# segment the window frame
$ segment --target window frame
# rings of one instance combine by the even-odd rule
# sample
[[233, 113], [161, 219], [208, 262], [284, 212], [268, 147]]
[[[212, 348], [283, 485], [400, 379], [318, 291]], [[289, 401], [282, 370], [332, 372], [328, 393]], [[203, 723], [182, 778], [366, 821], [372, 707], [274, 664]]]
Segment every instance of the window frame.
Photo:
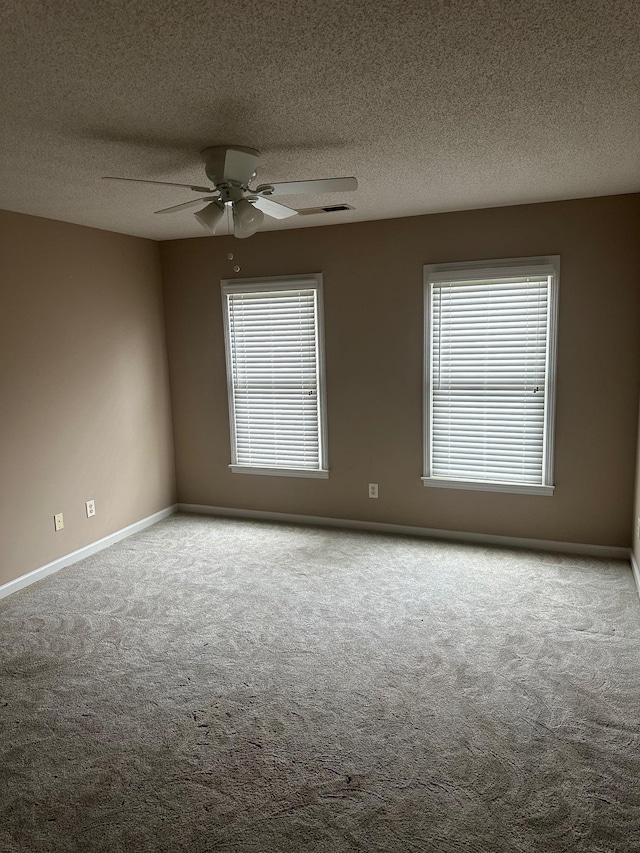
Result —
[[[300, 275], [290, 275], [221, 280], [221, 288], [224, 336], [230, 434], [231, 462], [228, 467], [234, 473], [305, 478], [325, 479], [329, 477], [328, 457], [324, 330], [323, 287], [323, 273], [308, 273]], [[319, 469], [310, 469], [243, 465], [238, 463], [235, 421], [235, 407], [231, 352], [230, 328], [227, 295], [235, 293], [247, 293], [300, 290], [314, 290], [316, 294], [315, 300], [316, 370], [317, 368]]]
[[[553, 496], [554, 492], [554, 441], [555, 433], [558, 302], [560, 267], [560, 255], [543, 256], [423, 265], [424, 293], [423, 400], [423, 486], [429, 487]], [[547, 327], [547, 348], [545, 366], [545, 414], [543, 432], [543, 484], [453, 479], [432, 476], [431, 469], [432, 396], [431, 391], [432, 308], [432, 285], [441, 282], [469, 281], [514, 276], [538, 276], [542, 274], [550, 276]]]

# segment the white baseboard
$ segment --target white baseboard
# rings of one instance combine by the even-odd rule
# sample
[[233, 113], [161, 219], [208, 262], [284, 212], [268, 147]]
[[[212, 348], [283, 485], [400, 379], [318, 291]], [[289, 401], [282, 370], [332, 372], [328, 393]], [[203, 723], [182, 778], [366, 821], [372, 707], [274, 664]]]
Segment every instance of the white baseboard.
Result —
[[195, 504], [179, 503], [177, 507], [178, 511], [219, 516], [264, 520], [320, 526], [364, 530], [403, 535], [422, 536], [427, 538], [556, 552], [569, 553], [608, 558], [629, 560], [629, 548], [592, 544], [574, 543], [476, 533], [470, 533], [395, 524], [293, 514], [254, 510], [238, 509]]
[[168, 517], [178, 511], [217, 516], [251, 519], [370, 531], [454, 541], [557, 552], [571, 553], [615, 559], [630, 559], [634, 578], [640, 596], [640, 569], [632, 551], [626, 548], [619, 547], [534, 539], [452, 531], [413, 526], [264, 511], [181, 503], [164, 509], [128, 526], [0, 586], [0, 599], [68, 566], [102, 550]]
[[636, 585], [639, 596], [640, 596], [640, 568], [634, 554], [632, 548], [629, 553], [630, 555], [631, 564], [633, 575]]
[[0, 599], [5, 597], [58, 571], [74, 563], [100, 551], [152, 525], [173, 514], [177, 511], [177, 505], [172, 505], [75, 551], [0, 586]]

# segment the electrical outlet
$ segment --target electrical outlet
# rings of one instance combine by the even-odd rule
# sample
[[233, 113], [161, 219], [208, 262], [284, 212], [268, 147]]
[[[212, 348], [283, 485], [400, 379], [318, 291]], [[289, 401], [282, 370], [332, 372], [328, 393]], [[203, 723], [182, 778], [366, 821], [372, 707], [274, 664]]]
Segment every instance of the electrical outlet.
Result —
[[378, 484], [376, 483], [369, 483], [369, 487], [368, 495], [369, 493], [369, 498], [378, 498]]
[[54, 528], [56, 532], [62, 530], [64, 527], [63, 513], [59, 513], [54, 515]]
[[92, 500], [86, 501], [86, 512], [87, 518], [93, 517], [96, 513], [95, 504], [95, 500], [91, 499]]
[[638, 516], [636, 520], [636, 539], [640, 540], [640, 516]]

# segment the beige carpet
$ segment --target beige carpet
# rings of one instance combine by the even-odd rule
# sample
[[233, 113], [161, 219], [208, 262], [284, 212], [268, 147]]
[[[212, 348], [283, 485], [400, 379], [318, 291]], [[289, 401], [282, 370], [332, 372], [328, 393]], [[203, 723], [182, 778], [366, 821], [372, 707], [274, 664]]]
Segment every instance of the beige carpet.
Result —
[[0, 851], [179, 851], [237, 853], [346, 853], [350, 851], [527, 853], [640, 851], [640, 605], [628, 565], [621, 562], [479, 547], [360, 533], [184, 516], [176, 516], [0, 602]]

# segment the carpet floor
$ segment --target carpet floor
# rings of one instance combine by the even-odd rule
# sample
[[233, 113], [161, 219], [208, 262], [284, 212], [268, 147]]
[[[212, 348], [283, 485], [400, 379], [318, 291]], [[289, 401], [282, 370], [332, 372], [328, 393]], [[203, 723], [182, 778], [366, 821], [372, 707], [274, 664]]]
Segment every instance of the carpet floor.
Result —
[[640, 605], [628, 564], [618, 561], [473, 546], [365, 533], [177, 515], [0, 602], [0, 852], [34, 851], [176, 851], [234, 853], [338, 853], [365, 851], [460, 853], [627, 853], [640, 850]]

